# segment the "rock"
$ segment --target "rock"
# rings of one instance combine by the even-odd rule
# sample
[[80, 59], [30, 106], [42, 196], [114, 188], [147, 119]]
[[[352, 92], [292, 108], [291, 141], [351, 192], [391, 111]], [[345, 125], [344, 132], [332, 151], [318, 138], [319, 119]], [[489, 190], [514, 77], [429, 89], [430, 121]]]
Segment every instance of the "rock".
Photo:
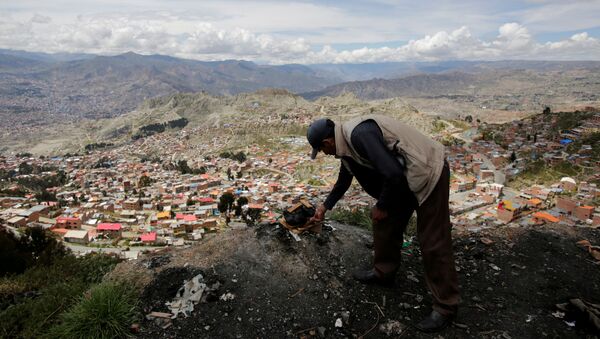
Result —
[[348, 325], [350, 322], [350, 312], [348, 311], [343, 311], [341, 314], [343, 322], [344, 323]]
[[402, 309], [408, 309], [412, 308], [412, 305], [411, 305], [407, 303], [400, 303], [398, 306]]
[[335, 326], [336, 328], [340, 328], [343, 327], [343, 323], [341, 318], [337, 318], [335, 322]]
[[379, 330], [383, 333], [388, 336], [394, 336], [394, 337], [398, 336], [403, 332], [406, 327], [406, 326], [396, 320], [390, 320], [386, 323], [382, 324], [379, 326]]
[[135, 323], [130, 326], [130, 332], [134, 334], [136, 334], [140, 332], [140, 324], [136, 323]]

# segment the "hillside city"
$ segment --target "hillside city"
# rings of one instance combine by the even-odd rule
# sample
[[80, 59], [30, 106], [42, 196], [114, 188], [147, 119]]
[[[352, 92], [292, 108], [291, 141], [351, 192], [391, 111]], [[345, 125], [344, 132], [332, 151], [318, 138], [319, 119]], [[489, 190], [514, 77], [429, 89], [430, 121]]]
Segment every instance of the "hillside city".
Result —
[[[339, 162], [321, 156], [312, 162], [307, 155], [310, 148], [302, 134], [279, 138], [274, 142], [283, 146], [275, 148], [257, 143], [230, 151], [225, 150], [226, 136], [214, 138], [209, 142], [193, 143], [189, 137], [204, 132], [201, 127], [154, 134], [119, 146], [103, 145], [75, 154], [37, 157], [27, 153], [0, 156], [1, 193], [0, 200], [0, 223], [14, 232], [23, 227], [39, 226], [50, 231], [74, 252], [81, 254], [96, 251], [115, 253], [123, 258], [134, 259], [143, 251], [165, 246], [185, 246], [201, 243], [207, 233], [220, 232], [227, 228], [242, 228], [261, 222], [276, 222], [283, 210], [303, 199], [316, 203], [323, 201], [336, 179]], [[434, 120], [433, 137], [446, 145], [447, 158], [451, 168], [451, 216], [455, 232], [478, 232], [482, 229], [556, 223], [577, 227], [600, 227], [600, 160], [599, 153], [600, 113], [591, 108], [573, 113], [554, 113], [549, 111], [500, 125], [487, 124], [469, 117], [456, 121]], [[371, 197], [353, 185], [335, 209], [358, 213], [375, 203]], [[553, 175], [538, 183], [546, 171], [557, 168]], [[296, 123], [306, 126], [311, 120], [300, 118]], [[573, 121], [564, 118], [577, 114]]]

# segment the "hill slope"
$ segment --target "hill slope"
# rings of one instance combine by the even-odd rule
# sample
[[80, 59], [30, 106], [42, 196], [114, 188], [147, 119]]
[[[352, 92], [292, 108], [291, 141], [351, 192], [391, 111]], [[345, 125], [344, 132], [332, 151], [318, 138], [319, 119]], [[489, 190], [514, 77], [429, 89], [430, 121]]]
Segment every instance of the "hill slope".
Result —
[[0, 64], [20, 66], [7, 69], [0, 76], [0, 108], [3, 113], [15, 113], [14, 107], [18, 105], [23, 113], [34, 113], [38, 112], [62, 114], [68, 117], [85, 117], [94, 118], [115, 116], [131, 110], [145, 100], [159, 96], [180, 92], [191, 92], [206, 91], [213, 94], [235, 94], [254, 91], [266, 87], [280, 87], [299, 92], [320, 88], [333, 83], [331, 79], [322, 78], [309, 68], [301, 65], [263, 66], [250, 62], [233, 60], [216, 62], [204, 62], [180, 59], [157, 55], [145, 56], [131, 53], [114, 56], [100, 56], [78, 60], [58, 62], [45, 62], [12, 55], [0, 55]]
[[[371, 258], [370, 235], [366, 230], [334, 223], [335, 230], [326, 226], [321, 235], [304, 235], [299, 243], [275, 225], [264, 224], [254, 228], [227, 231], [207, 237], [201, 244], [187, 249], [159, 252], [144, 260], [121, 263], [112, 274], [119, 276], [132, 276], [147, 282], [142, 297], [143, 312], [169, 311], [164, 303], [172, 299], [185, 280], [201, 272], [208, 283], [220, 282], [220, 286], [208, 303], [199, 303], [188, 319], [180, 315], [166, 330], [153, 320], [143, 320], [139, 337], [146, 338], [164, 337], [195, 338], [275, 337], [280, 338], [357, 336], [386, 337], [379, 326], [394, 321], [401, 323], [401, 332], [392, 333], [390, 337], [431, 338], [409, 326], [429, 312], [431, 302], [423, 281], [420, 252], [414, 243], [404, 250], [404, 264], [393, 289], [362, 285], [351, 278], [353, 269], [369, 267]], [[600, 239], [589, 229], [568, 229], [551, 226], [541, 229], [500, 229], [482, 234], [456, 235], [454, 242], [463, 300], [457, 322], [462, 325], [449, 328], [441, 334], [447, 338], [537, 337], [543, 333], [550, 337], [575, 338], [592, 333], [579, 319], [573, 329], [554, 316], [555, 304], [566, 302], [571, 296], [598, 303], [600, 273], [593, 263], [588, 262], [589, 255], [575, 245], [575, 241], [585, 238], [597, 243]], [[485, 245], [478, 240], [481, 235], [493, 239], [493, 244]], [[232, 300], [223, 300], [218, 298], [228, 293], [234, 294]], [[168, 264], [149, 269], [150, 262]], [[334, 326], [338, 317], [343, 323], [342, 327]], [[555, 260], [559, 253], [562, 260]], [[571, 321], [569, 313], [565, 319]]]
[[76, 122], [64, 122], [58, 119], [49, 123], [23, 128], [10, 128], [0, 138], [2, 146], [1, 151], [28, 151], [38, 154], [50, 154], [82, 151], [86, 145], [101, 142], [113, 144], [129, 143], [144, 130], [154, 130], [157, 124], [167, 124], [185, 119], [184, 127], [184, 131], [190, 135], [190, 145], [212, 142], [214, 137], [232, 136], [227, 147], [233, 147], [283, 135], [304, 135], [306, 127], [313, 117], [326, 116], [341, 121], [364, 113], [377, 112], [393, 116], [418, 128], [427, 133], [432, 129], [432, 118], [419, 114], [417, 110], [400, 99], [395, 99], [365, 102], [349, 95], [310, 102], [297, 95], [281, 89], [265, 89], [256, 92], [239, 94], [234, 96], [214, 96], [204, 92], [184, 94], [175, 94], [148, 100], [134, 110], [113, 118], [95, 120], [89, 119], [82, 119]]
[[487, 119], [496, 115], [509, 115], [513, 113], [540, 112], [547, 106], [557, 110], [571, 110], [586, 106], [596, 106], [600, 104], [600, 63], [595, 62], [583, 63], [524, 63], [524, 68], [519, 68], [520, 63], [496, 62], [469, 66], [461, 69], [432, 74], [424, 74], [410, 75], [395, 79], [377, 79], [336, 84], [319, 91], [308, 92], [300, 95], [310, 100], [326, 96], [338, 96], [344, 93], [351, 93], [364, 100], [380, 99], [400, 97], [423, 113], [438, 115], [472, 115]]

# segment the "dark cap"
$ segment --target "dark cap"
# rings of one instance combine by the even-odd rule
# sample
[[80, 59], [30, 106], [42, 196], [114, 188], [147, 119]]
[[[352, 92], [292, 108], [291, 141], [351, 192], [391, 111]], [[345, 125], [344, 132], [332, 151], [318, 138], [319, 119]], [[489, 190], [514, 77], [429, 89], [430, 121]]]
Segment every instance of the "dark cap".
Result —
[[311, 159], [315, 159], [315, 158], [318, 153], [324, 139], [328, 137], [332, 133], [333, 125], [334, 124], [328, 123], [328, 119], [324, 118], [314, 121], [309, 127], [307, 133], [307, 139], [309, 143], [313, 149], [311, 155]]

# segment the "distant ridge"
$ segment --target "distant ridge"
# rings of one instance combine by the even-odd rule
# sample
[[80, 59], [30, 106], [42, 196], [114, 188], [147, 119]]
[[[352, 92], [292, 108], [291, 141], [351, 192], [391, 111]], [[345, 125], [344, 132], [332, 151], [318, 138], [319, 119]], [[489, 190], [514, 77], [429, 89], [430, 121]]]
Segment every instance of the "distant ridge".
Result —
[[[432, 98], [440, 96], [450, 97], [457, 96], [470, 96], [474, 99], [478, 96], [503, 96], [508, 95], [517, 97], [532, 96], [549, 96], [558, 98], [562, 97], [567, 102], [578, 100], [599, 100], [597, 94], [600, 87], [600, 62], [588, 61], [577, 62], [533, 61], [501, 61], [497, 62], [473, 62], [456, 64], [457, 68], [447, 69], [441, 72], [408, 74], [392, 79], [379, 78], [368, 80], [339, 83], [320, 90], [301, 93], [304, 98], [311, 100], [326, 96], [333, 97], [346, 93], [351, 93], [364, 100], [383, 99], [397, 97], [413, 97]], [[445, 69], [441, 65], [437, 69]]]
[[74, 117], [99, 118], [116, 116], [133, 109], [146, 99], [181, 92], [194, 92], [205, 91], [214, 95], [225, 94], [233, 95], [271, 87], [284, 88], [293, 92], [300, 92], [322, 88], [336, 82], [330, 79], [321, 77], [311, 68], [300, 65], [287, 65], [281, 66], [259, 65], [249, 61], [231, 60], [211, 62], [194, 61], [159, 55], [144, 56], [130, 52], [114, 56], [97, 56], [68, 61], [48, 61], [47, 55], [40, 56], [34, 53], [0, 54], [0, 66], [5, 73], [0, 76], [0, 110], [6, 113], [16, 112], [10, 107], [18, 107], [18, 112], [40, 112], [58, 114]]

